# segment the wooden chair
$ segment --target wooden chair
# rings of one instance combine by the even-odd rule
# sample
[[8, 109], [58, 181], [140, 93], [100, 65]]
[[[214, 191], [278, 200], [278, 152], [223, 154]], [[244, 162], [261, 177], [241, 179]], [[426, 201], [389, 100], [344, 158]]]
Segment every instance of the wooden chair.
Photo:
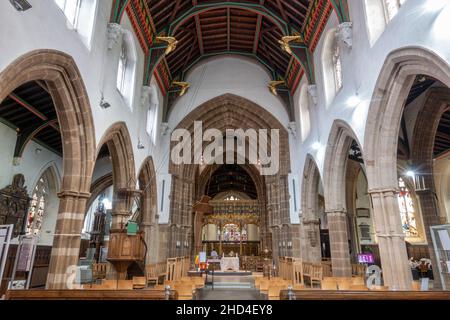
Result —
[[303, 262], [302, 264], [303, 274], [304, 281], [306, 281], [310, 282], [311, 278], [310, 280], [311, 272], [311, 268], [312, 264], [307, 262]]
[[304, 285], [304, 284], [303, 263], [300, 261], [293, 263], [293, 281], [294, 285]]
[[94, 263], [92, 264], [93, 280], [102, 280], [106, 278], [106, 272], [107, 264], [105, 263]]
[[157, 274], [157, 265], [155, 264], [151, 264], [146, 266], [146, 270], [147, 284], [153, 285], [157, 285], [159, 281]]
[[132, 282], [132, 288], [135, 289], [142, 289], [147, 287], [147, 281], [146, 277], [133, 277]]
[[310, 284], [312, 289], [314, 285], [314, 283], [318, 283], [320, 287], [323, 276], [323, 270], [321, 265], [319, 264], [312, 264], [310, 270]]

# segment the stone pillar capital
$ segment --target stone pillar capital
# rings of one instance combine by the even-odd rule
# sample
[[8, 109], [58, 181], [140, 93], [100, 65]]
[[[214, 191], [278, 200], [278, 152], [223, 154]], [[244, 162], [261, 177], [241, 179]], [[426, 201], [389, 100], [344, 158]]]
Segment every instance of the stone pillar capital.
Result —
[[313, 219], [303, 218], [302, 223], [305, 225], [319, 225], [320, 223], [319, 219]]
[[398, 188], [392, 188], [388, 187], [386, 188], [372, 188], [368, 190], [368, 193], [373, 196], [376, 195], [380, 196], [383, 195], [394, 195], [398, 194], [399, 191]]
[[342, 216], [346, 216], [347, 214], [346, 210], [343, 208], [339, 209], [331, 209], [325, 210], [326, 215], [329, 216], [333, 216], [337, 217]]
[[311, 102], [312, 102], [313, 105], [317, 105], [317, 85], [313, 84], [314, 85], [308, 85], [307, 88], [307, 92]]
[[353, 31], [352, 28], [352, 22], [344, 22], [340, 24], [339, 24], [336, 30], [336, 34], [337, 36], [339, 41], [344, 44], [349, 48], [353, 47], [352, 46]]
[[115, 45], [119, 43], [120, 39], [120, 37], [123, 33], [123, 29], [121, 25], [117, 23], [109, 23], [107, 27], [107, 40], [108, 38], [107, 46], [109, 50], [113, 49]]
[[70, 197], [80, 199], [89, 199], [91, 195], [91, 193], [87, 192], [82, 192], [75, 190], [63, 190], [57, 194], [58, 198], [65, 198]]

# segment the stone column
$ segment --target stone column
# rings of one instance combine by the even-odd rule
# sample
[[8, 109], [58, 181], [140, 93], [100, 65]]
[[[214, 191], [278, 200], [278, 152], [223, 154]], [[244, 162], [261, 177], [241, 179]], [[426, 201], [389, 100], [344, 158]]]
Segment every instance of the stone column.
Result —
[[404, 235], [402, 230], [397, 197], [397, 190], [393, 189], [373, 189], [368, 191], [372, 197], [376, 237], [378, 240], [379, 249], [381, 260], [384, 283], [385, 286], [389, 286], [389, 290], [410, 290], [412, 285], [412, 274], [409, 266], [405, 241], [404, 240]]
[[419, 199], [424, 226], [425, 233], [429, 252], [432, 263], [434, 281], [433, 286], [434, 289], [442, 289], [441, 279], [439, 273], [438, 263], [432, 242], [431, 231], [429, 227], [447, 223], [439, 215], [438, 205], [436, 199], [435, 193], [429, 189], [424, 190], [416, 190], [416, 193]]
[[81, 233], [84, 222], [86, 203], [91, 194], [72, 191], [64, 191], [58, 194], [60, 201], [51, 255], [49, 270], [47, 278], [46, 289], [70, 289], [74, 283], [75, 279], [76, 266], [78, 265], [79, 251], [81, 240]]
[[145, 234], [145, 240], [147, 247], [146, 261], [146, 265], [157, 263], [158, 261], [159, 238], [158, 233], [158, 223], [152, 223], [144, 222], [140, 225], [142, 226], [142, 230]]
[[321, 263], [321, 254], [320, 231], [320, 223], [318, 219], [313, 219], [303, 218], [301, 227], [302, 233], [302, 238], [303, 248], [301, 257], [305, 261], [310, 262]]
[[347, 227], [347, 217], [345, 211], [341, 210], [331, 210], [326, 212], [328, 221], [332, 266], [333, 276], [338, 277], [351, 277], [352, 273], [349, 250]]

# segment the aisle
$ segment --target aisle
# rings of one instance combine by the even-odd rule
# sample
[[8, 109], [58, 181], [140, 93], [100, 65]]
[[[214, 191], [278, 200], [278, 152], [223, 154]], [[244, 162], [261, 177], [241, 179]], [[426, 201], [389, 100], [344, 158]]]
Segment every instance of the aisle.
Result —
[[209, 285], [203, 289], [199, 290], [198, 299], [203, 300], [260, 300], [261, 298], [259, 290], [255, 290], [254, 281], [252, 276], [236, 275], [227, 275], [225, 276], [215, 276], [214, 281], [214, 289]]
[[225, 289], [221, 288], [212, 290], [211, 288], [204, 288], [199, 291], [198, 299], [201, 300], [262, 300], [261, 296], [259, 291], [255, 289]]

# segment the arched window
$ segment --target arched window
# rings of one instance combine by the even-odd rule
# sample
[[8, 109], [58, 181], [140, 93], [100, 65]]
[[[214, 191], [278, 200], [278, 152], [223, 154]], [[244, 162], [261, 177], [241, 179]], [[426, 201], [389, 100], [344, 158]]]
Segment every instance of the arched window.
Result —
[[401, 219], [402, 229], [406, 237], [419, 237], [419, 235], [416, 218], [416, 213], [413, 200], [410, 192], [402, 178], [399, 178], [399, 187], [400, 191], [398, 195], [398, 200]]
[[342, 88], [343, 84], [342, 69], [341, 54], [339, 45], [338, 40], [336, 34], [336, 29], [331, 29], [327, 34], [325, 38], [323, 50], [322, 54], [323, 68], [323, 72], [326, 101], [327, 105], [331, 103], [335, 96], [338, 91]]
[[63, 12], [67, 20], [70, 25], [81, 37], [84, 43], [89, 47], [90, 47], [94, 24], [96, 8], [97, 4], [97, 0], [55, 0], [55, 2], [58, 6]]
[[156, 143], [156, 138], [158, 114], [159, 101], [158, 94], [155, 84], [150, 87], [149, 102], [147, 116], [147, 123], [146, 130], [149, 135], [154, 143]]
[[385, 30], [386, 26], [397, 14], [400, 8], [407, 0], [365, 0], [366, 22], [369, 35], [369, 41], [372, 46]]
[[129, 31], [125, 31], [123, 35], [123, 39], [119, 58], [117, 76], [116, 85], [118, 90], [122, 96], [129, 107], [131, 108], [133, 102], [134, 88], [135, 84], [136, 54], [134, 43], [131, 33]]
[[333, 54], [333, 68], [336, 92], [340, 90], [341, 89], [343, 84], [342, 75], [342, 67], [340, 49], [339, 45], [336, 40], [334, 43]]
[[301, 137], [303, 142], [308, 138], [310, 131], [310, 118], [309, 101], [307, 89], [306, 85], [304, 86], [303, 86], [300, 92], [300, 98], [299, 105], [300, 117]]
[[31, 202], [28, 214], [26, 228], [26, 235], [39, 235], [44, 217], [46, 208], [46, 203], [49, 191], [49, 183], [47, 179], [46, 175], [42, 175], [38, 181], [32, 193]]

